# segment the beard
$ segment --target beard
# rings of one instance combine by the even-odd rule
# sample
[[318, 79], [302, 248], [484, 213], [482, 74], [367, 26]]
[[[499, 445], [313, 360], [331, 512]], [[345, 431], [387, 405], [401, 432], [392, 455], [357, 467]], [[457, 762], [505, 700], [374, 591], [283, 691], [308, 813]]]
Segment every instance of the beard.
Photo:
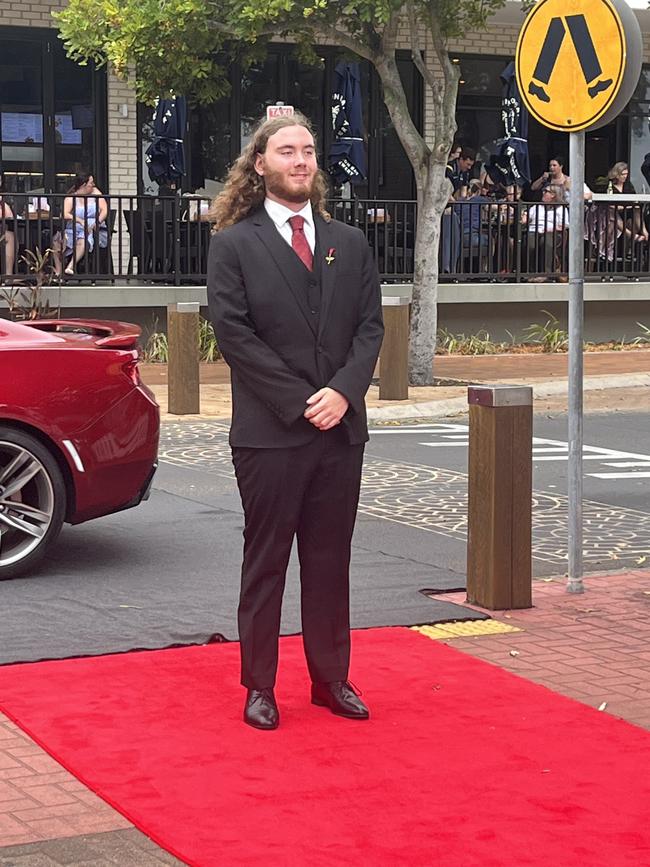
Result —
[[266, 190], [278, 198], [282, 200], [296, 204], [306, 202], [311, 199], [314, 189], [316, 174], [311, 178], [306, 179], [304, 182], [290, 186], [286, 183], [284, 175], [279, 172], [268, 170], [264, 176], [264, 182]]

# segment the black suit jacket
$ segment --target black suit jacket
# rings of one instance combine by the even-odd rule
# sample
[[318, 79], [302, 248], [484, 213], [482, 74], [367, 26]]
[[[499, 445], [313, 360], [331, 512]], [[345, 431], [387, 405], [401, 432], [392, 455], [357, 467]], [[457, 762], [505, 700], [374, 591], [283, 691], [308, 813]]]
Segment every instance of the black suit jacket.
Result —
[[[221, 352], [232, 370], [233, 416], [230, 437], [232, 446], [267, 448], [285, 447], [307, 443], [320, 432], [303, 417], [308, 396], [327, 385], [346, 396], [350, 405], [342, 422], [351, 445], [365, 442], [368, 437], [364, 397], [373, 374], [383, 335], [380, 287], [377, 270], [367, 240], [360, 230], [315, 216], [317, 240], [313, 275], [305, 267], [262, 208], [244, 220], [212, 236], [208, 265], [208, 295], [209, 313]], [[319, 295], [310, 290], [320, 275], [320, 306], [310, 306]], [[333, 261], [328, 264], [324, 258], [332, 251]]]

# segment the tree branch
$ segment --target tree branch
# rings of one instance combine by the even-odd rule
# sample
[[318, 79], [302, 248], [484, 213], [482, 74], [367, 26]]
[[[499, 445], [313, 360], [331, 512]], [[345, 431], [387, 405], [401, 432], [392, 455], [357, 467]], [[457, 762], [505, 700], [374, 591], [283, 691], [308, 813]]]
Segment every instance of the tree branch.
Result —
[[457, 84], [458, 80], [460, 76], [458, 68], [450, 61], [447, 47], [441, 33], [439, 21], [432, 4], [430, 2], [427, 11], [429, 22], [429, 28], [432, 38], [433, 45], [445, 79], [446, 86]]
[[[334, 25], [319, 21], [308, 19], [304, 19], [304, 28], [347, 49], [372, 62], [378, 46], [378, 36], [374, 34], [375, 46], [371, 45], [373, 33], [368, 34], [368, 45], [358, 40], [346, 31]], [[230, 26], [219, 17], [221, 6], [214, 0], [209, 0], [209, 5], [215, 9], [215, 15], [209, 24], [212, 28], [236, 40], [242, 40], [242, 33]], [[299, 24], [290, 25], [286, 23], [266, 23], [262, 29], [255, 34], [260, 37], [281, 35], [291, 31], [295, 32], [301, 28]]]
[[357, 41], [353, 36], [333, 25], [328, 24], [324, 22], [308, 22], [308, 26], [312, 28], [315, 35], [319, 35], [327, 39], [331, 40], [336, 44], [346, 48], [364, 58], [374, 63], [376, 56], [376, 52], [377, 46], [366, 45], [362, 42]]
[[375, 67], [382, 82], [384, 102], [391, 118], [395, 130], [402, 144], [416, 175], [420, 177], [430, 151], [423, 137], [415, 125], [409, 111], [406, 96], [394, 55], [383, 55], [375, 60]]
[[415, 8], [413, 0], [409, 0], [408, 5], [408, 11], [411, 45], [412, 58], [415, 66], [420, 73], [426, 85], [435, 93], [439, 87], [432, 72], [426, 65], [423, 59], [420, 48], [419, 31], [415, 13]]
[[448, 152], [452, 142], [448, 131], [456, 129], [455, 115], [456, 101], [460, 71], [457, 65], [451, 62], [445, 41], [441, 33], [440, 23], [433, 7], [434, 3], [430, 2], [427, 8], [428, 23], [435, 52], [442, 71], [443, 79], [442, 85], [438, 90], [436, 102], [435, 135], [435, 144], [440, 160], [446, 160]]
[[381, 43], [384, 53], [388, 54], [392, 54], [395, 50], [401, 16], [401, 10], [397, 10], [393, 12], [384, 28], [383, 34], [381, 38]]

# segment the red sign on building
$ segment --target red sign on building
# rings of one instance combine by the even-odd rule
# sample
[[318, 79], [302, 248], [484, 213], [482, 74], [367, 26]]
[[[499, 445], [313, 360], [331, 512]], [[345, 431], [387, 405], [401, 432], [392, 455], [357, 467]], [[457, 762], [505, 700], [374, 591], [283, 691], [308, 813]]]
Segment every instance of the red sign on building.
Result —
[[292, 106], [281, 104], [275, 104], [277, 105], [267, 106], [266, 113], [267, 120], [285, 116], [289, 117], [294, 115], [294, 107]]

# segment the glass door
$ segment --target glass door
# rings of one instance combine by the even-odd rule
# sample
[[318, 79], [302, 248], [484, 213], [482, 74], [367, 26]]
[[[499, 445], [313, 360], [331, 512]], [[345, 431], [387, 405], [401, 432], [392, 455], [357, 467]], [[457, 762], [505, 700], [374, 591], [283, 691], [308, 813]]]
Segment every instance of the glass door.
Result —
[[2, 166], [5, 186], [9, 192], [24, 192], [44, 187], [44, 147], [45, 129], [43, 83], [44, 47], [40, 41], [0, 39], [0, 127]]
[[95, 74], [91, 66], [80, 66], [67, 59], [62, 43], [57, 39], [52, 45], [52, 55], [54, 95], [53, 115], [48, 120], [53, 127], [54, 149], [54, 178], [51, 187], [56, 192], [68, 191], [75, 174], [92, 173], [98, 185], [104, 184], [105, 178], [101, 180], [102, 167], [97, 165], [96, 105], [99, 101], [95, 93]]

